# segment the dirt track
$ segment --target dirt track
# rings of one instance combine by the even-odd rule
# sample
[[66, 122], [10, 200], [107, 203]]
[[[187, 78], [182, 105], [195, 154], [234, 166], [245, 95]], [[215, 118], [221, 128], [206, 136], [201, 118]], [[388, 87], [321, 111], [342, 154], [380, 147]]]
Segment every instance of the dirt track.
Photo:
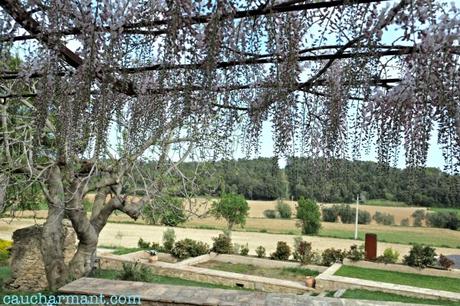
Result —
[[[101, 234], [99, 245], [110, 245], [130, 247], [135, 247], [139, 238], [149, 241], [161, 242], [163, 232], [167, 227], [132, 224], [108, 223]], [[232, 238], [235, 243], [242, 244], [247, 244], [253, 255], [255, 248], [261, 245], [265, 247], [268, 253], [273, 252], [277, 241], [285, 241], [292, 245], [295, 236], [291, 235], [272, 234], [249, 232], [232, 232]], [[212, 237], [216, 237], [221, 232], [217, 230], [191, 229], [182, 228], [175, 228], [177, 239], [189, 238], [203, 241], [212, 244]], [[356, 242], [353, 240], [330, 238], [326, 238], [314, 236], [304, 236], [305, 240], [312, 242], [314, 249], [323, 250], [330, 247], [339, 248], [347, 248]], [[14, 230], [31, 225], [35, 223], [41, 223], [45, 220], [22, 219], [18, 219], [8, 223], [9, 219], [0, 219], [0, 238], [10, 240]], [[387, 243], [379, 243], [378, 248], [379, 255], [386, 247], [391, 247], [399, 251], [403, 255], [407, 253], [411, 246], [406, 245]], [[455, 254], [460, 254], [460, 249], [442, 248], [436, 248], [438, 252], [446, 255]]]

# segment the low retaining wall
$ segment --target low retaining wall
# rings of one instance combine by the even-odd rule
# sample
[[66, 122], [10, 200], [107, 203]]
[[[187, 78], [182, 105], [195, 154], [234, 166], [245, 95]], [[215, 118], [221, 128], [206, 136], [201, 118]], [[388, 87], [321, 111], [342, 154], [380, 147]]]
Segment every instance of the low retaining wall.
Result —
[[342, 265], [340, 264], [335, 264], [321, 274], [316, 279], [316, 289], [320, 291], [333, 291], [341, 289], [363, 289], [373, 291], [385, 292], [407, 296], [429, 299], [444, 299], [456, 301], [460, 301], [460, 293], [438, 290], [401, 285], [381, 282], [360, 279], [340, 276], [333, 275], [339, 270]]
[[[290, 281], [236, 273], [208, 269], [191, 266], [167, 263], [163, 262], [150, 263], [139, 261], [142, 264], [150, 268], [153, 273], [160, 275], [180, 278], [184, 279], [235, 287], [241, 287], [268, 292], [280, 292], [301, 294], [315, 289], [307, 287], [301, 282]], [[110, 269], [121, 270], [124, 262], [136, 262], [136, 260], [131, 260], [122, 259], [110, 254], [100, 255], [100, 267], [103, 269]]]
[[359, 261], [355, 262], [345, 259], [343, 265], [365, 268], [382, 270], [416, 274], [433, 276], [437, 276], [455, 278], [460, 278], [460, 270], [454, 269], [450, 271], [446, 270], [434, 269], [430, 268], [420, 269], [412, 267], [406, 265], [396, 264], [389, 264], [377, 263], [366, 261]]

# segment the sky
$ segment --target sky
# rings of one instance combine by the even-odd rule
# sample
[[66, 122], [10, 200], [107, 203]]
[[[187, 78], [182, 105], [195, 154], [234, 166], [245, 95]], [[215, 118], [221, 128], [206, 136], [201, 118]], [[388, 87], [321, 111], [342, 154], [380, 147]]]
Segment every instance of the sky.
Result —
[[[263, 128], [260, 146], [259, 154], [256, 156], [250, 156], [251, 158], [260, 157], [270, 157], [274, 156], [274, 144], [271, 129], [271, 125], [269, 122], [265, 122]], [[433, 130], [429, 148], [427, 162], [426, 167], [433, 167], [443, 169], [444, 163], [444, 159], [442, 155], [441, 149], [437, 143], [437, 132]], [[377, 160], [375, 152], [375, 147], [374, 145], [369, 154], [363, 153], [360, 160], [367, 161], [372, 161], [376, 162]], [[404, 150], [402, 147], [400, 153], [397, 163], [397, 168], [405, 168], [405, 155]], [[234, 158], [245, 158], [246, 156], [241, 148], [237, 148], [234, 154]], [[279, 161], [279, 167], [284, 168], [286, 161], [283, 157]]]
[[[270, 157], [274, 156], [274, 147], [271, 123], [269, 122], [264, 122], [258, 155], [249, 156], [250, 158], [263, 157]], [[437, 144], [437, 136], [436, 131], [433, 131], [429, 149], [427, 162], [426, 166], [430, 167], [434, 167], [442, 169], [444, 164], [443, 156], [439, 147]], [[393, 41], [398, 32], [390, 28], [389, 31], [385, 31], [383, 41], [389, 42]], [[372, 161], [377, 161], [374, 147], [369, 154], [362, 153], [361, 160]], [[243, 158], [247, 157], [241, 148], [241, 145], [236, 144], [236, 149], [233, 154], [234, 158]], [[397, 162], [397, 168], [405, 168], [405, 160], [403, 147], [401, 148], [400, 155]], [[70, 48], [74, 50], [79, 46], [75, 41], [71, 41], [66, 45]], [[285, 159], [280, 159], [279, 163], [281, 167], [285, 167]], [[305, 74], [302, 78], [308, 78]]]

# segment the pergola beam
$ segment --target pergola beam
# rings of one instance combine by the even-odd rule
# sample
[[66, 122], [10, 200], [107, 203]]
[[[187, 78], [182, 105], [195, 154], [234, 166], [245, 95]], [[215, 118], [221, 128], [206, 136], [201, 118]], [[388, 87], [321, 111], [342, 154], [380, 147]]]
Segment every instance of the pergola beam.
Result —
[[[313, 10], [325, 8], [330, 8], [334, 7], [385, 2], [390, 0], [337, 0], [316, 2], [302, 3], [307, 1], [304, 0], [300, 1], [289, 1], [277, 5], [248, 10], [243, 10], [232, 13], [223, 13], [218, 20], [250, 18], [274, 14]], [[146, 20], [134, 23], [125, 24], [121, 26], [121, 33], [143, 35], [143, 34], [154, 35], [166, 34], [168, 31], [164, 29], [158, 29], [151, 31], [141, 30], [141, 28], [149, 28], [159, 26], [167, 26], [173, 21], [169, 18], [164, 19], [150, 20]], [[53, 33], [35, 33], [28, 31], [31, 35], [22, 35], [10, 37], [6, 36], [0, 37], [0, 41], [21, 41], [33, 39], [42, 39], [38, 35], [42, 36], [60, 35], [64, 36], [71, 35], [77, 35], [82, 34], [81, 28], [71, 28], [66, 30]], [[207, 15], [185, 16], [182, 19], [183, 24], [191, 25], [196, 24], [205, 24], [212, 18], [213, 14], [205, 14]], [[107, 26], [97, 27], [95, 31], [105, 32], [109, 32], [113, 30]], [[0, 0], [0, 4], [9, 14], [9, 10], [4, 5], [4, 3], [8, 4], [9, 0]]]

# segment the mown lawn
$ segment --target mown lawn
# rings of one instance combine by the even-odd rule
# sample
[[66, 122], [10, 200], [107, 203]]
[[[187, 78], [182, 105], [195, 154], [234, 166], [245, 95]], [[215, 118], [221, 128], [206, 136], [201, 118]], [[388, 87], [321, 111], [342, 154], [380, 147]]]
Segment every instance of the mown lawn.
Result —
[[382, 282], [405, 285], [431, 289], [456, 292], [460, 292], [460, 279], [445, 277], [429, 276], [409, 273], [405, 273], [364, 268], [348, 266], [342, 266], [334, 275], [363, 279]]
[[210, 261], [202, 263], [195, 266], [206, 268], [223, 271], [230, 272], [259, 276], [281, 279], [299, 281], [305, 281], [306, 276], [317, 276], [320, 272], [313, 270], [309, 269], [300, 267], [278, 268], [268, 268], [260, 267], [248, 264], [237, 264], [214, 261]]
[[[408, 230], [406, 231], [401, 231], [399, 226], [382, 226], [382, 229], [373, 229], [372, 232], [377, 234], [379, 242], [384, 242], [404, 244], [424, 244], [437, 247], [460, 248], [460, 241], [458, 235], [450, 235], [440, 236], [439, 229], [433, 229], [430, 234], [430, 229], [426, 228], [423, 232], [416, 229], [413, 231]], [[345, 229], [334, 229], [322, 228], [319, 233], [319, 236], [346, 239], [354, 239], [354, 231]], [[361, 230], [358, 235], [360, 240], [364, 240], [365, 231]], [[450, 230], [444, 229], [442, 230], [450, 234]], [[459, 233], [452, 230], [452, 234]]]
[[455, 301], [441, 300], [419, 299], [421, 298], [410, 297], [394, 294], [382, 292], [371, 291], [359, 289], [355, 289], [351, 290], [347, 290], [340, 298], [360, 299], [365, 300], [384, 301], [399, 302], [413, 304], [421, 304], [454, 306], [460, 304]]

